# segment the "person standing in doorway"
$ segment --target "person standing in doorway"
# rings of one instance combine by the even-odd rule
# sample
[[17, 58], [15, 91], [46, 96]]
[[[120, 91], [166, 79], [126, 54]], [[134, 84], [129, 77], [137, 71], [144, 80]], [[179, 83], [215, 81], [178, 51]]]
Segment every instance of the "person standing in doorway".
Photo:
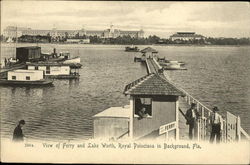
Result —
[[216, 135], [216, 142], [219, 143], [220, 141], [221, 133], [222, 119], [221, 117], [217, 112], [220, 110], [216, 107], [214, 107], [213, 110], [213, 112], [210, 119], [211, 123], [212, 130], [211, 131], [210, 141], [212, 144]]
[[14, 130], [13, 135], [13, 141], [18, 142], [22, 142], [24, 139], [24, 135], [22, 129], [22, 128], [25, 124], [25, 121], [24, 120], [20, 120], [19, 123]]
[[196, 104], [194, 103], [192, 103], [191, 106], [191, 108], [187, 110], [185, 115], [186, 117], [187, 123], [185, 124], [189, 125], [189, 138], [190, 140], [194, 139], [195, 132], [195, 128], [197, 120], [199, 116], [199, 114], [196, 108]]

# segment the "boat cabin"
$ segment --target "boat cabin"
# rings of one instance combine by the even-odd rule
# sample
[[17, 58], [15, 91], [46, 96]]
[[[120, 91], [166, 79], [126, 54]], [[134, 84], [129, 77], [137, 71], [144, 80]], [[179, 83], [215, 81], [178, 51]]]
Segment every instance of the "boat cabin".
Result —
[[23, 70], [19, 69], [19, 70], [8, 71], [7, 78], [7, 80], [20, 81], [35, 81], [44, 79], [44, 76], [43, 71], [35, 70]]
[[130, 132], [130, 136], [134, 139], [160, 139], [158, 138], [179, 139], [178, 116], [178, 100], [180, 96], [184, 96], [185, 94], [174, 86], [161, 75], [155, 74], [149, 74], [129, 84], [125, 87], [124, 94], [130, 96], [130, 103], [131, 111], [130, 126], [129, 128]]
[[39, 61], [41, 57], [41, 47], [36, 46], [33, 46], [29, 47], [20, 47], [16, 48], [16, 59], [21, 62], [34, 61]]
[[70, 53], [68, 52], [60, 52], [59, 54], [59, 58], [66, 59], [64, 60], [69, 59], [70, 59]]
[[57, 78], [75, 78], [79, 77], [79, 75], [78, 70], [74, 69], [73, 71], [70, 67], [71, 66], [67, 64], [55, 63], [27, 63], [27, 69], [30, 70], [39, 70], [44, 71], [46, 77]]

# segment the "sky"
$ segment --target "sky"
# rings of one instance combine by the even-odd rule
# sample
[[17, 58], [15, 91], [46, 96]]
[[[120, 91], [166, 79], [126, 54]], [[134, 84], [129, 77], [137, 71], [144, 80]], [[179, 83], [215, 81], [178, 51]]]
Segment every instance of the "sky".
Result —
[[33, 29], [52, 29], [53, 27], [64, 30], [68, 29], [77, 30], [83, 28], [87, 30], [101, 30], [108, 29], [112, 23], [116, 29], [127, 30], [140, 30], [141, 28], [145, 31], [145, 35], [157, 35], [163, 38], [168, 38], [170, 35], [180, 31], [183, 32], [194, 32], [209, 37], [250, 37], [250, 2], [168, 2], [160, 1], [156, 2], [150, 1], [130, 1], [91, 1], [33, 1], [3, 0], [1, 3], [1, 31], [8, 26], [29, 27]]

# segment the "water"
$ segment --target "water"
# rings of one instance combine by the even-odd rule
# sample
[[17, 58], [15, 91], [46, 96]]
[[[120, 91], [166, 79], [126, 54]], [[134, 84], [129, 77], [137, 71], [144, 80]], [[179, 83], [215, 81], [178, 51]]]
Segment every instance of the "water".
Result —
[[[55, 46], [58, 52], [67, 50], [74, 56], [80, 56], [83, 67], [80, 70], [80, 78], [78, 81], [74, 80], [54, 80], [54, 87], [29, 88], [27, 87], [0, 87], [1, 95], [1, 134], [2, 138], [11, 138], [13, 130], [20, 119], [26, 119], [26, 124], [23, 130], [25, 134], [29, 139], [45, 140], [71, 140], [88, 139], [92, 137], [93, 129], [92, 122], [92, 116], [112, 106], [123, 106], [129, 104], [129, 98], [123, 94], [124, 86], [136, 79], [146, 75], [146, 70], [145, 66], [138, 63], [134, 63], [133, 60], [135, 53], [124, 52], [124, 46], [104, 45], [67, 45], [39, 44], [42, 48], [42, 52], [51, 52]], [[241, 117], [243, 128], [250, 134], [249, 120], [250, 98], [249, 68], [250, 60], [250, 47], [203, 47], [183, 46], [179, 47], [171, 46], [152, 46], [159, 51], [159, 55], [168, 59], [183, 61], [187, 63], [188, 71], [167, 71], [170, 78], [200, 101], [209, 107], [215, 105], [219, 107], [223, 113], [229, 111]], [[15, 52], [13, 45], [3, 44], [1, 51], [3, 60], [6, 57], [11, 57]], [[29, 46], [33, 44], [23, 44], [17, 46]], [[139, 46], [140, 49], [146, 46]]]

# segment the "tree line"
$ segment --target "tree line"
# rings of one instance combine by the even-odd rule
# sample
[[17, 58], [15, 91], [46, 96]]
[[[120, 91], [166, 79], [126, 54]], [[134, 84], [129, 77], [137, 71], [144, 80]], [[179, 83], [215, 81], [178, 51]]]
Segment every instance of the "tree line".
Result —
[[[188, 45], [250, 45], [250, 38], [214, 38], [210, 37], [202, 39], [196, 40], [174, 40], [161, 38], [155, 35], [151, 35], [147, 37], [143, 38], [132, 37], [128, 35], [129, 36], [120, 36], [116, 38], [104, 38], [97, 36], [82, 36], [77, 35], [71, 39], [84, 39], [89, 38], [91, 44], [104, 44], [135, 45], [143, 45], [160, 44], [164, 44], [169, 45], [173, 44]], [[41, 35], [34, 36], [28, 35], [24, 35], [20, 37], [18, 37], [18, 42], [39, 43], [51, 43], [55, 42], [60, 43], [64, 43], [67, 39], [67, 37], [52, 37], [48, 35], [46, 36], [39, 36]], [[1, 42], [5, 42], [9, 39], [1, 35]], [[14, 37], [12, 40], [14, 43], [16, 40]]]

